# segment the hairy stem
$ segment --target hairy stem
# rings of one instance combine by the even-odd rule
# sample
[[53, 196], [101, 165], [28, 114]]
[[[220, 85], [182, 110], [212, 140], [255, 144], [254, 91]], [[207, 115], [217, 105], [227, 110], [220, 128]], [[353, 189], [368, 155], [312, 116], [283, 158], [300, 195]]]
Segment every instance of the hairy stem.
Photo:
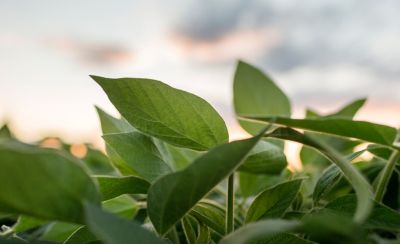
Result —
[[398, 160], [399, 162], [400, 158], [400, 152], [399, 150], [395, 150], [391, 155], [387, 163], [382, 171], [378, 184], [375, 194], [375, 199], [377, 202], [381, 202], [384, 196], [385, 192], [393, 171]]
[[227, 234], [231, 233], [234, 229], [234, 173], [233, 173], [229, 176], [228, 181], [228, 191], [227, 195], [226, 214], [226, 232]]

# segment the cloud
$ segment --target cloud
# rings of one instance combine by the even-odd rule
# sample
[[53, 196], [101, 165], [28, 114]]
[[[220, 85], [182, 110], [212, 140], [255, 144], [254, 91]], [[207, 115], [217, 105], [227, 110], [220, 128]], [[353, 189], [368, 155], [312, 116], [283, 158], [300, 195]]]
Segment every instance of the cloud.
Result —
[[62, 53], [73, 57], [77, 59], [86, 64], [92, 65], [103, 66], [118, 65], [130, 62], [134, 59], [134, 53], [129, 49], [123, 46], [113, 43], [86, 42], [81, 40], [67, 37], [57, 37], [55, 38], [50, 38], [45, 42], [47, 47], [50, 47]]

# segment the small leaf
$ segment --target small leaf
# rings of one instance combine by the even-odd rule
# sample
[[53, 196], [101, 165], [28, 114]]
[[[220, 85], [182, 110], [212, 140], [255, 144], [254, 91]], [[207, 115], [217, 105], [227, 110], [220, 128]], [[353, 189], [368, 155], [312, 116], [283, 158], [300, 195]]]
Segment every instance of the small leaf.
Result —
[[65, 244], [100, 244], [102, 243], [97, 237], [92, 234], [86, 226], [82, 227], [81, 227], [74, 232], [64, 243]]
[[133, 240], [137, 243], [155, 244], [168, 243], [164, 241], [159, 239], [152, 233], [134, 222], [119, 218], [112, 214], [104, 212], [98, 207], [90, 204], [86, 204], [85, 207], [86, 219], [86, 223], [90, 231], [102, 241], [106, 244], [130, 244]]
[[81, 167], [76, 159], [56, 150], [38, 148], [17, 143], [0, 143], [0, 185], [3, 186], [0, 192], [0, 211], [4, 212], [28, 215], [42, 219], [68, 221], [76, 223], [83, 223], [83, 210], [82, 201], [88, 201], [94, 204], [99, 203], [100, 197], [95, 184]]
[[296, 221], [292, 221], [280, 219], [272, 219], [268, 220], [264, 220], [248, 224], [238, 229], [234, 232], [228, 235], [221, 240], [220, 244], [244, 244], [251, 243], [255, 241], [259, 241], [264, 239], [281, 233], [293, 231], [301, 227], [301, 223]]
[[239, 167], [239, 171], [251, 173], [256, 174], [278, 174], [287, 167], [286, 157], [282, 149], [274, 144], [264, 141], [260, 141], [253, 149], [243, 164]]
[[156, 181], [150, 188], [148, 194], [148, 214], [154, 226], [159, 233], [163, 235], [177, 222], [200, 200], [219, 183], [233, 172], [243, 161], [252, 148], [257, 144], [261, 137], [259, 136], [218, 146], [198, 158], [191, 164], [183, 170], [165, 176]]
[[119, 119], [114, 117], [110, 115], [100, 108], [96, 106], [96, 110], [101, 123], [102, 130], [103, 134], [120, 133], [126, 133], [135, 131], [134, 127], [131, 126], [125, 119], [121, 118]]
[[227, 142], [228, 138], [228, 133], [224, 121], [211, 105], [201, 98], [187, 92], [173, 88], [159, 81], [147, 79], [131, 78], [111, 79], [95, 76], [91, 76], [104, 90], [113, 104], [127, 121], [136, 128], [145, 133], [165, 141], [176, 146], [190, 148], [196, 150], [207, 150], [219, 144]]
[[165, 174], [172, 172], [170, 166], [163, 160], [161, 155], [151, 138], [138, 132], [132, 132], [130, 133], [106, 134], [103, 137], [109, 146], [119, 155], [121, 159], [141, 177], [150, 182]]
[[332, 118], [298, 119], [292, 119], [284, 117], [276, 117], [266, 116], [262, 117], [256, 116], [245, 116], [247, 118], [260, 121], [269, 122], [273, 121], [273, 123], [286, 126], [292, 127], [339, 136], [357, 139], [387, 146], [392, 147], [396, 137], [397, 132], [395, 128], [384, 125], [376, 124], [364, 121], [354, 121], [346, 119]]
[[95, 178], [99, 184], [100, 190], [102, 197], [103, 201], [106, 200], [117, 197], [117, 196], [125, 194], [147, 194], [148, 188], [151, 186], [148, 182], [140, 178], [132, 176], [122, 177], [98, 176], [93, 178]]
[[47, 221], [42, 220], [35, 218], [27, 216], [20, 216], [17, 221], [15, 225], [13, 227], [14, 232], [17, 233], [24, 232], [32, 229], [47, 223]]
[[225, 235], [225, 210], [220, 206], [216, 203], [208, 200], [209, 201], [202, 201], [197, 204], [190, 212], [190, 215], [195, 217], [198, 221], [205, 224], [212, 229], [221, 235]]
[[299, 192], [302, 181], [302, 179], [296, 179], [279, 184], [266, 190], [257, 196], [249, 208], [246, 217], [246, 223], [256, 221], [260, 219], [271, 218], [278, 218], [283, 216], [286, 211], [290, 206], [296, 197], [298, 192]]
[[10, 139], [14, 137], [11, 131], [7, 125], [2, 125], [4, 126], [0, 127], [0, 140], [3, 139]]
[[251, 244], [275, 244], [279, 243], [286, 244], [315, 244], [317, 243], [307, 240], [303, 239], [293, 234], [287, 233], [282, 233], [280, 234], [274, 235], [272, 236], [259, 241], [252, 242]]
[[267, 188], [277, 184], [283, 180], [281, 176], [279, 175], [263, 175], [240, 172], [239, 177], [240, 191], [243, 197], [248, 197], [253, 196], [258, 194]]
[[197, 237], [196, 234], [195, 228], [193, 225], [195, 220], [194, 218], [190, 216], [187, 216], [182, 219], [182, 227], [188, 244], [196, 244]]
[[199, 234], [196, 241], [196, 244], [208, 244], [211, 238], [210, 236], [210, 232], [208, 227], [206, 226], [208, 225], [200, 224], [199, 227]]
[[[258, 69], [242, 61], [239, 61], [236, 68], [233, 87], [234, 105], [235, 111], [238, 116], [246, 115], [250, 114], [260, 116], [290, 116], [291, 112], [291, 107], [289, 99], [277, 85], [266, 75]], [[265, 126], [255, 122], [246, 121], [239, 119], [241, 125], [248, 133], [255, 135]]]

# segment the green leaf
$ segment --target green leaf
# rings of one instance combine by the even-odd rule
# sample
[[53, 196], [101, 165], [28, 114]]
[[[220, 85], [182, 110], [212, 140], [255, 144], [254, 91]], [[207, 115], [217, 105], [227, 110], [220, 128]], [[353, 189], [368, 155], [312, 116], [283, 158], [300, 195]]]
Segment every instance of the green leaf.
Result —
[[208, 227], [206, 226], [208, 225], [200, 224], [199, 227], [199, 234], [196, 241], [196, 244], [208, 244], [211, 238], [210, 236], [210, 232]]
[[204, 199], [203, 201], [201, 201], [190, 211], [190, 215], [195, 217], [198, 221], [205, 224], [212, 229], [221, 235], [225, 235], [225, 209], [224, 209], [216, 203], [209, 200], [205, 201]]
[[262, 137], [260, 135], [249, 139], [229, 143], [218, 146], [198, 158], [185, 169], [165, 176], [156, 181], [150, 188], [148, 194], [148, 214], [154, 226], [159, 233], [163, 235], [177, 222], [200, 200], [219, 183], [233, 172], [243, 161], [251, 150]]
[[307, 240], [303, 239], [293, 234], [286, 233], [282, 233], [280, 234], [274, 235], [272, 236], [259, 241], [252, 242], [251, 244], [275, 244], [279, 243], [286, 244], [315, 244], [317, 243]]
[[161, 155], [151, 138], [138, 132], [131, 132], [129, 133], [107, 134], [103, 136], [103, 137], [107, 143], [120, 157], [130, 167], [142, 178], [150, 182], [165, 174], [172, 172], [170, 166], [163, 160]]
[[250, 206], [247, 212], [246, 219], [246, 223], [256, 221], [260, 219], [273, 218], [279, 218], [283, 216], [286, 211], [290, 206], [296, 197], [298, 192], [299, 192], [302, 181], [302, 179], [296, 179], [279, 184], [266, 190], [257, 196], [253, 202]]
[[239, 167], [239, 171], [251, 173], [256, 174], [278, 174], [287, 167], [286, 157], [282, 149], [274, 144], [264, 141], [260, 141], [252, 150], [244, 163]]
[[392, 147], [396, 137], [397, 132], [395, 128], [384, 125], [376, 124], [364, 121], [354, 121], [346, 119], [334, 118], [297, 119], [292, 119], [284, 117], [272, 117], [246, 116], [246, 118], [282, 125], [292, 127], [324, 133], [340, 136], [362, 140], [368, 142], [370, 142]]
[[[236, 68], [233, 87], [234, 105], [235, 111], [238, 116], [246, 115], [250, 114], [260, 116], [290, 116], [291, 112], [291, 108], [289, 99], [277, 85], [266, 75], [258, 69], [242, 61], [239, 61]], [[264, 125], [254, 122], [244, 121], [239, 119], [241, 126], [248, 132], [253, 135], [258, 133], [264, 126]]]
[[6, 124], [4, 125], [0, 128], [0, 139], [10, 139], [14, 137], [11, 131], [7, 125]]
[[228, 133], [224, 121], [211, 105], [201, 98], [187, 92], [173, 88], [159, 81], [148, 79], [131, 78], [111, 79], [95, 76], [91, 76], [104, 90], [113, 104], [127, 121], [136, 128], [145, 133], [165, 141], [176, 146], [190, 148], [196, 150], [207, 150], [217, 145], [228, 141]]
[[15, 233], [26, 232], [24, 231], [30, 230], [46, 223], [48, 222], [46, 221], [35, 218], [27, 216], [20, 216], [17, 221], [13, 227], [13, 229]]
[[263, 175], [240, 172], [239, 175], [239, 181], [240, 191], [243, 197], [248, 197], [256, 195], [267, 188], [277, 184], [282, 181], [282, 177], [279, 175]]
[[388, 160], [390, 157], [393, 151], [393, 150], [384, 146], [377, 145], [373, 144], [369, 144], [371, 145], [368, 145], [366, 150], [371, 153], [375, 156], [381, 159]]
[[182, 218], [182, 227], [188, 244], [196, 244], [197, 237], [196, 234], [195, 227], [193, 226], [195, 221], [196, 221], [193, 217], [189, 216]]
[[73, 233], [82, 226], [75, 224], [60, 222], [53, 222], [46, 231], [41, 237], [42, 240], [58, 242], [63, 242]]
[[88, 145], [85, 147], [87, 148], [87, 152], [84, 158], [82, 158], [82, 161], [84, 161], [86, 166], [89, 168], [91, 174], [100, 175], [114, 175], [116, 174], [115, 169], [110, 163], [109, 159], [108, 158], [104, 153], [99, 150], [95, 149], [92, 146]]
[[68, 221], [78, 223], [83, 223], [83, 210], [82, 201], [87, 201], [95, 204], [99, 204], [100, 196], [94, 183], [86, 173], [79, 165], [80, 163], [76, 159], [56, 150], [38, 148], [17, 143], [0, 143], [0, 185], [3, 186], [0, 192], [0, 211], [4, 212], [28, 215], [42, 219]]
[[102, 243], [97, 237], [92, 234], [86, 226], [82, 227], [81, 227], [74, 232], [64, 243], [65, 244], [100, 244]]
[[251, 243], [255, 241], [259, 241], [265, 238], [271, 237], [277, 234], [286, 232], [293, 231], [301, 227], [301, 222], [279, 219], [271, 219], [269, 220], [264, 220], [248, 224], [238, 229], [234, 232], [228, 235], [221, 240], [220, 244], [244, 244]]
[[103, 201], [106, 200], [117, 197], [117, 196], [125, 194], [147, 194], [148, 188], [151, 186], [148, 182], [140, 178], [132, 176], [122, 177], [98, 176], [93, 178], [95, 178], [99, 184], [100, 192], [101, 192]]
[[[361, 143], [358, 141], [354, 141], [329, 135], [322, 134], [310, 132], [305, 133], [305, 135], [309, 133], [320, 140], [334, 148], [339, 152], [345, 154], [350, 154], [355, 146], [359, 145]], [[307, 112], [307, 114], [314, 118], [341, 118], [352, 119], [358, 111], [365, 103], [366, 99], [359, 99], [345, 106], [338, 111], [334, 113], [329, 115], [323, 116], [313, 113]], [[310, 164], [313, 168], [316, 165], [325, 165], [329, 164], [329, 160], [328, 160], [318, 153], [311, 149], [306, 147], [302, 147], [300, 154], [301, 162], [305, 165]], [[307, 118], [311, 118], [308, 115]]]
[[[380, 229], [396, 231], [400, 231], [400, 213], [380, 203], [374, 202], [374, 207], [369, 217], [366, 221], [364, 225], [368, 228]], [[329, 203], [323, 211], [332, 211], [335, 213], [340, 215], [351, 216], [354, 212], [356, 208], [356, 197], [353, 195], [347, 195], [334, 200]]]
[[346, 159], [344, 158], [333, 149], [320, 142], [316, 140], [310, 136], [305, 135], [295, 130], [288, 128], [278, 128], [272, 132], [267, 134], [267, 137], [270, 137], [288, 140], [295, 141], [314, 148], [319, 151], [339, 167], [345, 177], [350, 183], [354, 189], [357, 195], [357, 209], [354, 216], [354, 220], [356, 223], [360, 223], [364, 222], [370, 213], [372, 209], [372, 190], [370, 185], [363, 175]]
[[112, 214], [102, 211], [99, 207], [89, 204], [85, 204], [86, 223], [90, 231], [102, 241], [106, 244], [130, 244], [133, 240], [137, 243], [156, 244], [166, 243], [166, 242], [157, 238], [154, 234], [140, 226], [140, 225], [134, 222], [119, 218]]
[[100, 108], [96, 106], [96, 110], [101, 124], [103, 134], [120, 133], [126, 133], [135, 131], [134, 127], [131, 126], [125, 119], [121, 118], [119, 119], [114, 117], [110, 115]]

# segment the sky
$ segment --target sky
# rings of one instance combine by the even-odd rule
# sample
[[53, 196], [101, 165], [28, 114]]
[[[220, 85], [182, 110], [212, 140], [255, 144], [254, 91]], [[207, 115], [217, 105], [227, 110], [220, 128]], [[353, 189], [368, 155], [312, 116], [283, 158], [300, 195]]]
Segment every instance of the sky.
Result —
[[305, 108], [309, 107], [327, 113], [359, 97], [369, 97], [368, 102], [357, 118], [400, 127], [400, 14], [400, 1], [346, 0], [321, 1], [317, 0], [292, 1], [286, 0], [263, 1], [259, 0], [190, 0], [186, 1], [126, 0], [103, 1], [99, 0], [70, 0], [66, 1], [44, 0], [38, 1], [0, 0], [0, 125], [7, 121], [19, 137], [25, 140], [35, 140], [48, 135], [59, 136], [71, 142], [92, 142], [96, 144], [100, 141], [100, 128], [94, 105], [98, 105], [112, 114], [118, 114], [101, 89], [88, 75], [93, 74], [108, 77], [141, 77], [157, 79], [176, 87], [196, 94], [208, 100], [222, 115], [229, 125], [232, 138], [243, 136], [235, 121], [232, 109], [232, 79], [237, 59], [242, 59], [255, 65], [268, 73], [290, 97], [295, 109], [294, 117], [301, 117]]

